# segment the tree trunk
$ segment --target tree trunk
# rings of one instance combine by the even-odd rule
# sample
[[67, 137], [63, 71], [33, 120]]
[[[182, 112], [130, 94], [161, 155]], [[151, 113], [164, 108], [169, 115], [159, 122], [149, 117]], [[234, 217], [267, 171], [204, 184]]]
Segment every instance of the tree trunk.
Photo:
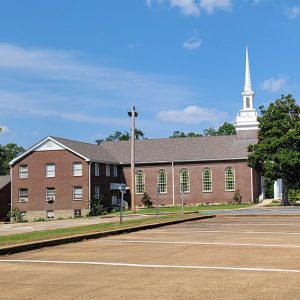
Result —
[[285, 180], [283, 180], [282, 183], [282, 205], [285, 206], [289, 206], [290, 204], [288, 198], [288, 187]]

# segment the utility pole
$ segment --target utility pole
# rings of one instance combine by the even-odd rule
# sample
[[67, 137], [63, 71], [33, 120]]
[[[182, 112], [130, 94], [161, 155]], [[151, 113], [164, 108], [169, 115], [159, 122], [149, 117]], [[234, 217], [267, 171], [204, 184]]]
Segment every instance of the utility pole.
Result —
[[137, 116], [138, 115], [136, 111], [135, 110], [135, 106], [132, 106], [132, 108], [130, 112], [128, 112], [128, 114], [131, 118], [131, 207], [132, 213], [136, 213], [135, 204], [135, 137], [135, 119]]

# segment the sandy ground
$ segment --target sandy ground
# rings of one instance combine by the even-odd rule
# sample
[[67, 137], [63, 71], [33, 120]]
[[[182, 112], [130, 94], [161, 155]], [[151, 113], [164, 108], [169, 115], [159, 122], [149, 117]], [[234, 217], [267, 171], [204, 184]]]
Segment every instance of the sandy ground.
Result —
[[0, 278], [0, 299], [300, 299], [300, 218], [294, 217], [221, 217], [213, 219], [207, 219], [111, 237], [17, 254], [0, 258], [1, 273]]

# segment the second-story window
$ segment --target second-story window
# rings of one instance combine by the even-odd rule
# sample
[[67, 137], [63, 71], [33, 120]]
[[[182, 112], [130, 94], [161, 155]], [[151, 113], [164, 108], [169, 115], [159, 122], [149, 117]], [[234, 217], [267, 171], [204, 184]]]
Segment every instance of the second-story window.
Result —
[[55, 177], [55, 164], [51, 163], [52, 164], [46, 164], [46, 177]]
[[106, 164], [106, 176], [110, 176], [110, 164]]
[[117, 165], [113, 165], [113, 173], [114, 177], [117, 177], [118, 175], [118, 166]]
[[100, 176], [100, 164], [99, 163], [95, 163], [95, 176]]
[[83, 168], [82, 163], [73, 163], [73, 176], [82, 176], [83, 172]]
[[19, 178], [28, 178], [28, 165], [20, 165], [19, 168]]

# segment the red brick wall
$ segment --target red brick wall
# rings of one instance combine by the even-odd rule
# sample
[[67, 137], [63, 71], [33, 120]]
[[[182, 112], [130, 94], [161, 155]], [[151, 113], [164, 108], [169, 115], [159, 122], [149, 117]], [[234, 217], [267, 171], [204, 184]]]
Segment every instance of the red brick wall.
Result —
[[1, 189], [0, 190], [0, 220], [6, 220], [7, 215], [10, 210], [11, 200], [11, 183], [9, 183]]
[[[235, 172], [235, 185], [236, 189], [239, 188], [242, 198], [242, 202], [251, 202], [251, 169], [248, 167], [246, 162], [211, 162], [209, 163], [198, 163], [176, 164], [174, 165], [175, 189], [175, 205], [179, 205], [181, 202], [181, 195], [179, 192], [179, 186], [180, 182], [179, 173], [182, 168], [186, 168], [189, 170], [190, 180], [190, 192], [184, 195], [184, 203], [210, 203], [233, 202], [234, 192], [229, 192], [225, 191], [225, 177], [224, 172], [226, 167], [230, 166], [234, 168]], [[161, 204], [170, 205], [172, 204], [172, 167], [170, 163], [166, 165], [152, 165], [146, 166], [144, 165], [136, 166], [136, 170], [143, 170], [145, 175], [145, 190], [150, 196], [154, 204], [156, 203], [157, 172], [161, 169], [167, 170], [167, 193], [159, 196]], [[202, 171], [206, 166], [212, 169], [212, 192], [202, 192]], [[131, 187], [130, 166], [125, 166], [123, 170], [127, 185]], [[141, 200], [142, 195], [136, 195], [136, 201], [137, 205], [141, 205]]]
[[[88, 208], [88, 164], [85, 160], [66, 150], [59, 150], [55, 151], [37, 151], [31, 153], [16, 164], [12, 169], [12, 204], [14, 208], [18, 208], [23, 211], [69, 210], [78, 209], [83, 209]], [[83, 166], [83, 176], [79, 177], [73, 177], [73, 162], [82, 162]], [[55, 163], [56, 173], [54, 178], [47, 178], [45, 174], [46, 163]], [[51, 203], [46, 202], [45, 197], [46, 191], [46, 187], [55, 187], [55, 202]], [[18, 198], [19, 188], [28, 188], [28, 203], [19, 203]], [[83, 192], [83, 200], [73, 200], [73, 186], [82, 186]], [[19, 165], [23, 165], [28, 164], [28, 178], [24, 179], [19, 179]]]

